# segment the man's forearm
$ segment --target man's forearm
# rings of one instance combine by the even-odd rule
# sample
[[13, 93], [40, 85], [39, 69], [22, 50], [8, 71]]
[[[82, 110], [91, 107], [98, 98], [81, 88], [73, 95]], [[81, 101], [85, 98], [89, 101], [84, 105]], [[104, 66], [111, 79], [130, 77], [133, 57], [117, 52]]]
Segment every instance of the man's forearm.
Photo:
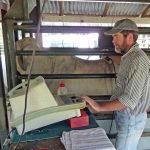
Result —
[[98, 103], [99, 105], [99, 109], [98, 107], [99, 112], [115, 111], [119, 110], [124, 109], [127, 107], [121, 103], [117, 98], [116, 100], [115, 100], [108, 102], [109, 101], [105, 102], [100, 102]]

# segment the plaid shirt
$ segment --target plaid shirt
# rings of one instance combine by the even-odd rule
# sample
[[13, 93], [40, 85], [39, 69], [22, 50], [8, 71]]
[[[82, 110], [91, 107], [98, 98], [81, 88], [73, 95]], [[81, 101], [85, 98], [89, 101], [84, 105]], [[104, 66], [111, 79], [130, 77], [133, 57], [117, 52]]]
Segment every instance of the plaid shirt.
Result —
[[147, 110], [149, 106], [150, 97], [147, 97], [147, 90], [150, 90], [150, 85], [149, 87], [148, 83], [150, 76], [150, 61], [148, 57], [145, 53], [145, 52], [140, 49], [137, 43], [126, 53], [126, 54], [122, 56], [121, 63], [119, 69], [119, 71], [117, 75], [116, 86], [114, 93], [112, 95], [111, 100], [116, 99], [117, 99], [127, 107], [124, 111], [125, 111], [130, 115], [136, 115], [144, 112], [147, 111]]

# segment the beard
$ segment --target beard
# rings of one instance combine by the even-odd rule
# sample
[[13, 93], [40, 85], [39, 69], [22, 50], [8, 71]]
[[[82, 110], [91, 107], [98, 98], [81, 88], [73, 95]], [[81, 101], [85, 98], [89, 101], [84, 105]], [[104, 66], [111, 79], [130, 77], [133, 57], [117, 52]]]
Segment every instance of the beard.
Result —
[[125, 52], [125, 49], [117, 49], [115, 46], [115, 52], [119, 54], [123, 54], [124, 56]]
[[116, 45], [115, 48], [115, 52], [121, 54], [125, 54], [127, 51], [129, 46], [127, 45], [126, 40], [125, 38], [124, 41], [122, 45], [120, 46]]
[[115, 46], [115, 52], [120, 54], [121, 53], [121, 49], [117, 49]]

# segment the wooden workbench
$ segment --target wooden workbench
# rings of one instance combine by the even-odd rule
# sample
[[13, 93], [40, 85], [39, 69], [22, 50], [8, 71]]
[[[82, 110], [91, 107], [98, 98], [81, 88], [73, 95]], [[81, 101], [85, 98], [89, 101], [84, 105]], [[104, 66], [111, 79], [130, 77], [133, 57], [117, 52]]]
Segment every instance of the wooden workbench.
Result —
[[[63, 145], [60, 140], [61, 135], [62, 137], [62, 132], [65, 131], [71, 131], [72, 129], [70, 128], [68, 123], [67, 120], [65, 120], [51, 125], [48, 127], [44, 127], [38, 130], [41, 132], [37, 133], [35, 131], [35, 134], [30, 133], [30, 132], [23, 135], [21, 139], [22, 139], [19, 145], [19, 146], [18, 150], [65, 150], [64, 146]], [[89, 126], [78, 128], [74, 128], [75, 131], [75, 129], [79, 130], [93, 128], [98, 127], [98, 125], [94, 116], [87, 108], [86, 110], [85, 110], [89, 117]], [[17, 143], [20, 137], [15, 131], [15, 135], [16, 136], [12, 137], [12, 144], [10, 145], [10, 149], [13, 150], [14, 150], [16, 146], [16, 141]], [[46, 133], [43, 132], [44, 129]], [[34, 131], [32, 132], [34, 133]]]
[[[53, 139], [43, 140], [31, 142], [22, 142], [19, 144], [19, 148], [16, 150], [65, 150], [65, 149], [59, 138], [57, 138]], [[11, 144], [10, 149], [11, 150], [15, 150], [16, 144]]]

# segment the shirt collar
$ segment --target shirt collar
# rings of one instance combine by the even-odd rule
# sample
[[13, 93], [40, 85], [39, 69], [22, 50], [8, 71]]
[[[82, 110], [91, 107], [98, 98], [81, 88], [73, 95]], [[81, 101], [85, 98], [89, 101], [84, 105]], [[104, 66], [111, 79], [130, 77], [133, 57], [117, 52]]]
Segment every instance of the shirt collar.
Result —
[[122, 58], [123, 59], [129, 55], [133, 50], [134, 52], [136, 48], [139, 48], [139, 44], [137, 43], [131, 47], [128, 52], [123, 55]]

